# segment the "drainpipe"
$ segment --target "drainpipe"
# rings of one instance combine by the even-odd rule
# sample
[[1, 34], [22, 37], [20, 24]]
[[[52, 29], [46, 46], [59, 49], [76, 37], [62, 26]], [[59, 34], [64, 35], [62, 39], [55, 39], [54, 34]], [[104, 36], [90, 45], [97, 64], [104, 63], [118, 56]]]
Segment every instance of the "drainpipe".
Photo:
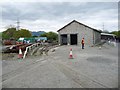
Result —
[[94, 30], [93, 33], [93, 46], [95, 44], [94, 37]]
[[61, 36], [59, 32], [58, 37], [58, 42], [60, 46], [61, 44]]

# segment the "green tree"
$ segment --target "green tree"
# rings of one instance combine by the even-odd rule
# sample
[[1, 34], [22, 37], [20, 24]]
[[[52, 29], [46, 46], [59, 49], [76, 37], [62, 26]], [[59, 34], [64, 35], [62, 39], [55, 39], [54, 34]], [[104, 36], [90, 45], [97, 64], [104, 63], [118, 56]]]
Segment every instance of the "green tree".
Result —
[[39, 36], [43, 37], [47, 37], [49, 39], [47, 40], [53, 41], [57, 41], [58, 37], [58, 34], [54, 32], [50, 32], [42, 34]]
[[35, 35], [33, 36], [31, 37], [39, 37]]
[[58, 36], [56, 33], [52, 32], [48, 32], [47, 36], [49, 40], [57, 40]]
[[17, 38], [24, 37], [32, 37], [32, 35], [30, 31], [25, 29], [21, 29], [21, 30], [16, 31], [13, 36], [15, 37], [13, 38], [19, 39]]
[[13, 36], [16, 31], [16, 28], [12, 27], [13, 28], [8, 28], [6, 31], [2, 32], [2, 39], [6, 39], [15, 38]]
[[45, 34], [41, 34], [40, 37], [47, 37], [47, 34], [49, 33], [43, 33]]
[[17, 31], [15, 27], [14, 29], [12, 26], [12, 28], [8, 28], [6, 31], [2, 32], [2, 39], [11, 39], [12, 38], [17, 39], [21, 37], [31, 37], [32, 36], [30, 31], [25, 29], [22, 29]]
[[117, 36], [118, 37], [120, 37], [120, 30], [118, 31], [112, 31], [111, 34], [113, 34]]
[[0, 40], [2, 37], [2, 32], [0, 32]]

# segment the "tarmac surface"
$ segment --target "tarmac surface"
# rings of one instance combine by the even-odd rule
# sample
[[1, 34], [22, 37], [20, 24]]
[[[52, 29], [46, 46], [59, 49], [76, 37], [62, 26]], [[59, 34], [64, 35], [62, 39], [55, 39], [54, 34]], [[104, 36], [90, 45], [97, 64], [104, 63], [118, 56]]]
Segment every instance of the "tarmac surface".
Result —
[[[39, 56], [30, 56], [23, 60], [22, 59], [12, 60], [2, 60], [2, 88], [117, 88], [118, 86], [118, 44], [117, 46], [107, 45], [109, 44], [104, 44], [101, 49], [98, 47], [93, 47], [85, 46], [85, 50], [80, 48], [82, 47], [73, 45], [67, 46], [61, 46], [54, 48], [54, 53], [53, 50], [49, 50], [48, 56], [44, 54], [45, 55]], [[69, 56], [70, 48], [72, 48], [73, 55], [73, 59], [69, 59]]]

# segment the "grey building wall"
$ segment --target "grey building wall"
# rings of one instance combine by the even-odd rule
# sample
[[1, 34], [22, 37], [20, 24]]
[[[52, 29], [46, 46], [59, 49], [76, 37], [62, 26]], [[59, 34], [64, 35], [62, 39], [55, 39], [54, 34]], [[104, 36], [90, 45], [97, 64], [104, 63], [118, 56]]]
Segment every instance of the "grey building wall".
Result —
[[78, 41], [77, 39], [78, 42], [77, 42], [79, 46], [81, 43], [81, 41], [84, 36], [85, 42], [85, 44], [88, 45], [93, 45], [95, 43], [99, 42], [100, 40], [99, 41], [100, 37], [100, 33], [96, 31], [95, 31], [92, 29], [83, 25], [78, 24], [80, 23], [74, 22], [72, 23], [64, 28], [58, 32], [59, 34], [59, 42], [61, 45], [61, 41], [60, 37], [61, 39], [60, 35], [63, 34], [67, 34], [68, 36], [68, 41], [69, 43], [67, 44], [70, 44], [70, 34], [77, 34], [78, 36], [77, 37]]
[[99, 32], [95, 31], [93, 31], [94, 35], [94, 44], [96, 44], [100, 42], [101, 40], [101, 34]]

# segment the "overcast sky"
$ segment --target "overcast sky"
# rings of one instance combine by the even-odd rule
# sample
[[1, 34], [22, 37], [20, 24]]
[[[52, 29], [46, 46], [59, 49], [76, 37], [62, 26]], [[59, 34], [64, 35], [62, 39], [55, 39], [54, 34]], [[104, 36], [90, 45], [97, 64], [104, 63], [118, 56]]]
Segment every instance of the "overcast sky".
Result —
[[7, 26], [12, 25], [16, 26], [16, 22], [18, 17], [20, 20], [20, 27], [23, 28], [29, 29], [31, 31], [44, 31], [49, 32], [47, 31], [52, 31], [56, 32], [59, 29], [73, 20], [76, 20], [80, 22], [96, 29], [103, 29], [103, 22], [104, 24], [104, 29], [110, 31], [118, 30], [118, 3], [116, 2], [8, 2], [10, 3], [5, 2], [3, 3], [0, 4], [0, 5], [2, 12], [1, 18], [2, 22], [2, 24], [0, 28], [1, 31], [4, 31]]

